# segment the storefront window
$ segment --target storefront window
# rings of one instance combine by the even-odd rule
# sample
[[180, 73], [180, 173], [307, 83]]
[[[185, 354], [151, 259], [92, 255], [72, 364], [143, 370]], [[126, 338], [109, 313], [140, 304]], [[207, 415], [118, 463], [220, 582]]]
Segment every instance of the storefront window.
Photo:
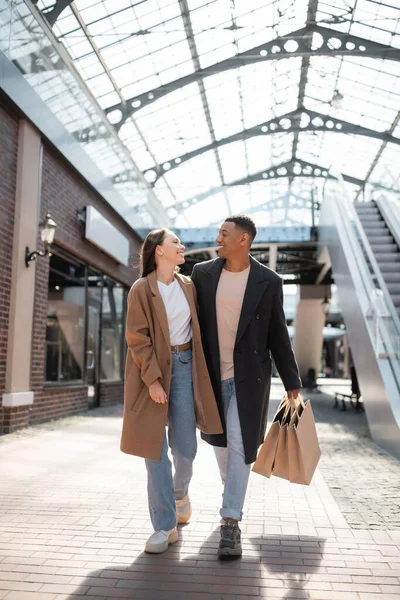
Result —
[[84, 380], [85, 309], [85, 266], [77, 262], [72, 262], [54, 254], [50, 257], [50, 267], [46, 335], [46, 381], [51, 382], [71, 382]]
[[102, 302], [101, 337], [101, 380], [120, 380], [122, 377], [122, 367], [124, 348], [124, 318], [125, 290], [121, 285], [109, 279], [105, 279], [103, 287]]
[[89, 404], [96, 406], [100, 381], [120, 381], [123, 377], [123, 370], [125, 355], [125, 309], [127, 290], [119, 283], [110, 279], [87, 265], [74, 259], [60, 249], [54, 249], [50, 262], [46, 338], [46, 381], [54, 384], [83, 382], [88, 385]]

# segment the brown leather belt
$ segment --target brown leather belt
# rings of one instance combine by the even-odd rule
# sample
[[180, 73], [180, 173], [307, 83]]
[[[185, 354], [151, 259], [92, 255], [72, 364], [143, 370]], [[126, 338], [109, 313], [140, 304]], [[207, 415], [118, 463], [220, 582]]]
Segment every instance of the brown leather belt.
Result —
[[174, 353], [180, 352], [191, 348], [192, 346], [192, 342], [190, 341], [186, 343], [181, 345], [171, 346], [171, 352]]

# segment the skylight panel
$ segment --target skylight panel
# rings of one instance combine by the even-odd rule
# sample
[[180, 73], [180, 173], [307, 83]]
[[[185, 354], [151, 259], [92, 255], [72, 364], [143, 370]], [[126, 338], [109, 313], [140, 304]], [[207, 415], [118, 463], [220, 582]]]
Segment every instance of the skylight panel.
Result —
[[[220, 192], [220, 193], [212, 195], [208, 198], [200, 202], [185, 209], [185, 214], [190, 222], [197, 227], [206, 227], [215, 222], [221, 224], [229, 213], [224, 192]], [[181, 222], [181, 220], [177, 220], [177, 224]]]
[[[165, 175], [165, 179], [174, 191], [178, 202], [194, 197], [207, 191], [207, 190], [221, 185], [221, 181], [215, 161], [214, 152], [209, 152], [180, 166], [179, 168], [172, 170]], [[162, 177], [156, 184], [155, 189], [163, 185]]]

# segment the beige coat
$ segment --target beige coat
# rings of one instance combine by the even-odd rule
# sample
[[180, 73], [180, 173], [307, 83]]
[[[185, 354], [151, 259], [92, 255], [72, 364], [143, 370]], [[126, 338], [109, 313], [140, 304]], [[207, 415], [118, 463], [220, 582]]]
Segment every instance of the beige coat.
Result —
[[[126, 358], [123, 426], [120, 449], [126, 453], [159, 461], [167, 420], [168, 404], [158, 404], [151, 399], [147, 388], [158, 378], [168, 397], [170, 391], [171, 373], [171, 354], [168, 321], [164, 303], [158, 289], [156, 272], [136, 281], [129, 292], [126, 331], [126, 337], [129, 349]], [[193, 337], [192, 342], [192, 364], [194, 397], [197, 427], [204, 433], [217, 434], [223, 431], [214, 394], [210, 381], [202, 347], [197, 311], [196, 291], [190, 279], [179, 274], [175, 274], [189, 304], [192, 318]]]

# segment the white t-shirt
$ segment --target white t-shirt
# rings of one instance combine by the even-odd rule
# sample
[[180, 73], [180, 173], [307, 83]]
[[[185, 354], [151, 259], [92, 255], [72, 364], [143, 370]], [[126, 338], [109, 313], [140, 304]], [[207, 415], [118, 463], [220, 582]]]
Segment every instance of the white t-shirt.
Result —
[[176, 278], [169, 286], [157, 280], [158, 288], [164, 302], [165, 307], [168, 319], [170, 337], [170, 341], [172, 346], [185, 344], [192, 339], [192, 331], [190, 307], [182, 289]]

